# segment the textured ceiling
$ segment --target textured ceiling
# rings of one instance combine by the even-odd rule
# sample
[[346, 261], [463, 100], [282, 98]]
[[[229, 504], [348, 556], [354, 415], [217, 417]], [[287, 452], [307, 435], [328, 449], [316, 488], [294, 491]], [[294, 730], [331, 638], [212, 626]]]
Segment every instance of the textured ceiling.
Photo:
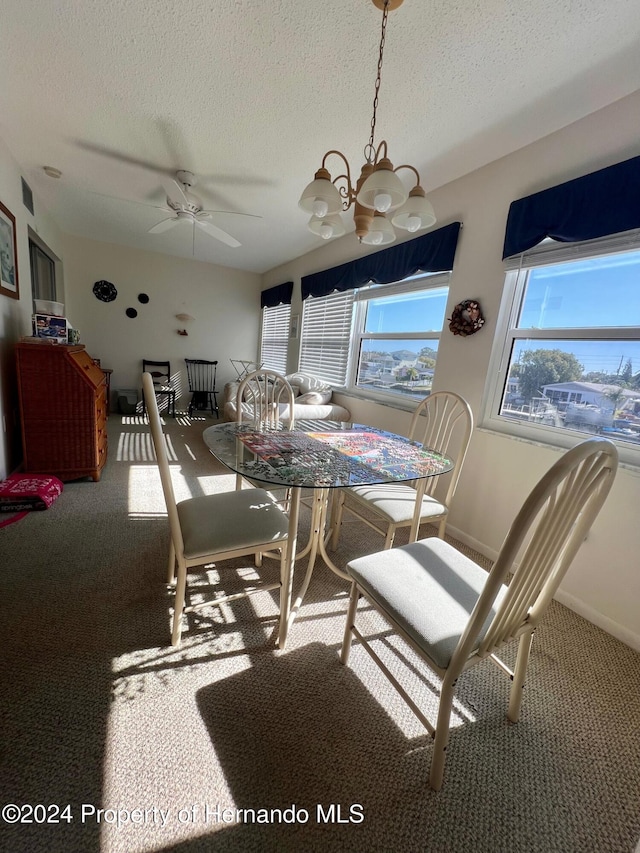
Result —
[[[0, 87], [0, 134], [22, 167], [25, 178], [65, 232], [262, 273], [323, 243], [309, 233], [296, 201], [328, 148], [341, 148], [358, 174], [369, 135], [381, 16], [370, 0], [149, 0], [145, 2], [69, 0], [0, 0], [2, 83]], [[634, 0], [407, 0], [389, 16], [376, 139], [387, 139], [394, 164], [411, 163], [419, 169], [426, 192], [552, 132], [640, 88], [640, 2]], [[194, 248], [190, 224], [182, 223], [164, 234], [148, 235], [147, 230], [165, 216], [158, 170], [189, 169], [201, 178], [196, 190], [208, 208], [257, 214], [263, 219], [216, 213], [212, 221], [243, 244], [235, 250], [198, 231]], [[57, 182], [43, 174], [45, 164], [63, 171]]]

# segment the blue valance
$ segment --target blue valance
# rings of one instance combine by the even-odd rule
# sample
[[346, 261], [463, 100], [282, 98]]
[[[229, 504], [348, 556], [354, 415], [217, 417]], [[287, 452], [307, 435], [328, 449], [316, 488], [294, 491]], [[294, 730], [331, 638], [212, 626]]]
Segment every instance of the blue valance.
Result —
[[453, 264], [461, 222], [456, 222], [417, 238], [330, 269], [306, 276], [302, 278], [302, 298], [326, 296], [335, 291], [341, 292], [363, 286], [371, 282], [382, 284], [401, 280], [420, 271], [427, 272], [451, 271]]
[[261, 296], [261, 308], [267, 307], [271, 308], [276, 307], [281, 304], [291, 304], [293, 288], [293, 282], [286, 282], [262, 291]]
[[526, 251], [548, 237], [561, 242], [577, 242], [611, 235], [640, 227], [640, 155], [625, 161], [512, 202], [507, 221], [503, 255], [503, 259]]

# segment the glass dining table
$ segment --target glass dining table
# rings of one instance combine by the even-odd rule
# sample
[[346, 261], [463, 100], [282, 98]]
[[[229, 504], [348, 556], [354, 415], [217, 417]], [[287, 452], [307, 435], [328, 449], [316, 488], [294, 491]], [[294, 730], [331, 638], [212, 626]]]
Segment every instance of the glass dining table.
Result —
[[[349, 576], [335, 565], [327, 553], [326, 546], [329, 537], [326, 532], [328, 509], [332, 490], [360, 485], [415, 481], [441, 475], [453, 469], [454, 460], [405, 437], [365, 425], [334, 422], [301, 420], [296, 422], [295, 429], [262, 429], [251, 422], [217, 424], [203, 430], [203, 439], [214, 456], [233, 472], [260, 484], [263, 488], [278, 487], [288, 489], [289, 538], [287, 548], [288, 567], [286, 588], [281, 590], [281, 610], [279, 647], [284, 648], [288, 631], [307, 591], [318, 554], [332, 572], [349, 581]], [[313, 489], [309, 541], [302, 550], [296, 552], [301, 493], [303, 489]], [[293, 572], [295, 562], [308, 556], [309, 560], [304, 580], [292, 604]]]

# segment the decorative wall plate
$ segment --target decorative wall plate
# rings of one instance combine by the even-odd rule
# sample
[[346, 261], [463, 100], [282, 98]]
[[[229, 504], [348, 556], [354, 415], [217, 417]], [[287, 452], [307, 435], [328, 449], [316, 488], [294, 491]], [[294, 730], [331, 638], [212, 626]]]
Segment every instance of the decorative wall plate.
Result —
[[145, 293], [140, 293], [138, 296], [138, 301], [142, 304], [147, 304], [149, 301], [149, 296]]
[[481, 312], [480, 306], [478, 301], [469, 299], [462, 302], [455, 306], [449, 324], [450, 331], [455, 335], [468, 336], [478, 331], [484, 325], [485, 320]]
[[112, 283], [105, 280], [99, 280], [93, 286], [93, 294], [101, 301], [107, 303], [115, 300], [117, 296], [117, 289]]
[[136, 309], [130, 307], [128, 308], [127, 308], [125, 314], [126, 312], [127, 317], [132, 318], [136, 318], [138, 313]]

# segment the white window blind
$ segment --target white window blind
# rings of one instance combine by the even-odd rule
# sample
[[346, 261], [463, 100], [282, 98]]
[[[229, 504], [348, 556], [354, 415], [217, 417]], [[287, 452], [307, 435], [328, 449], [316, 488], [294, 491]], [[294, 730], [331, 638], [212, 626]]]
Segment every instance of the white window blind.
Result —
[[346, 384], [349, 354], [354, 297], [354, 291], [350, 290], [343, 293], [335, 293], [325, 297], [316, 298], [310, 297], [304, 301], [301, 342], [300, 369], [334, 385], [342, 386]]
[[265, 367], [285, 374], [287, 367], [287, 357], [291, 306], [287, 304], [282, 304], [275, 307], [266, 307], [262, 309], [262, 326], [260, 360]]

